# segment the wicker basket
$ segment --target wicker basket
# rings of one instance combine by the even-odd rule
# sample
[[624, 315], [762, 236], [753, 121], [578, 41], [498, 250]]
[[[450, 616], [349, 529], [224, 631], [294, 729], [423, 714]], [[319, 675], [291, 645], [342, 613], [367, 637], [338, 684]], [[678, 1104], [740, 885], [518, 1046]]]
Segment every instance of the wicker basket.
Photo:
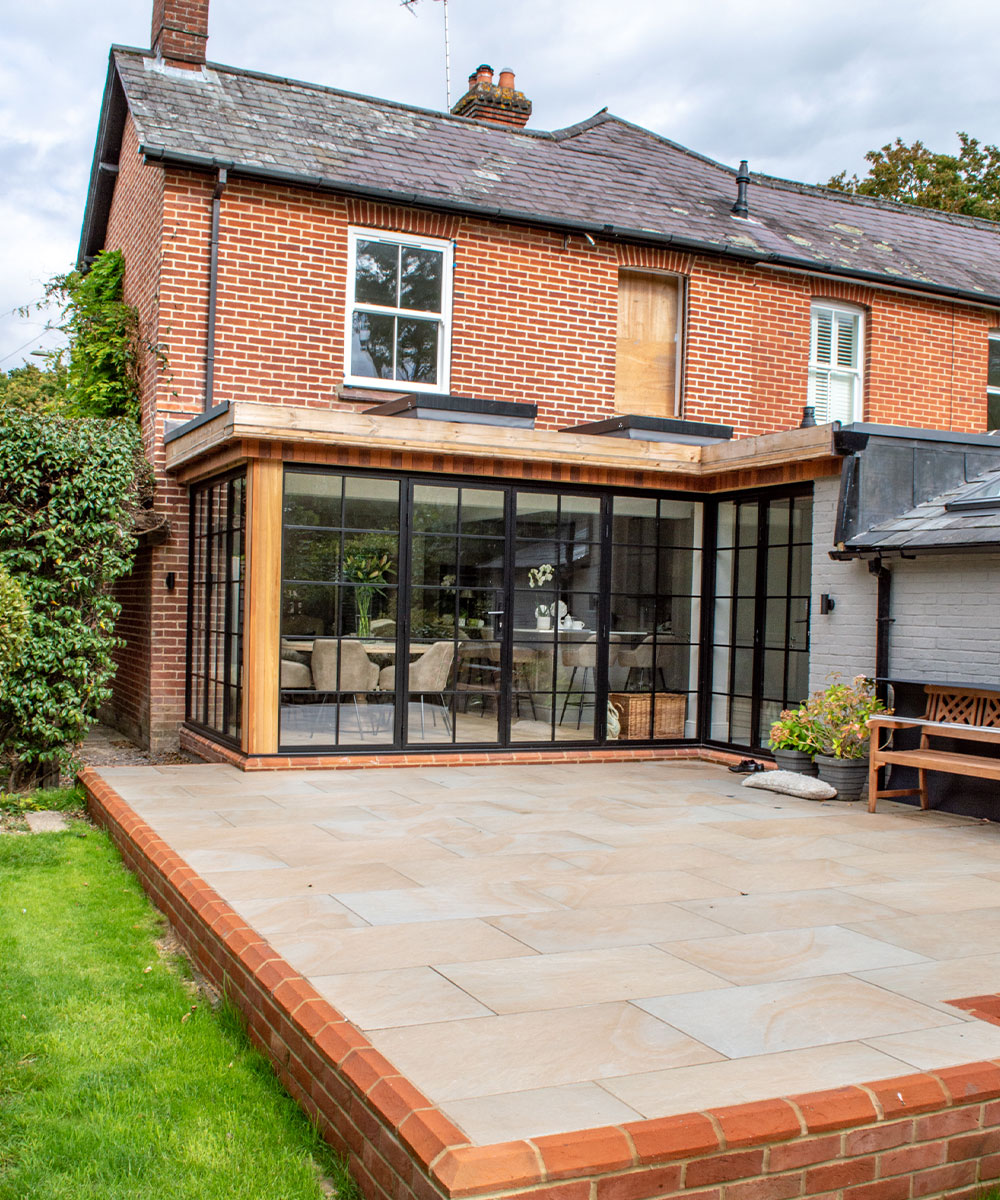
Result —
[[651, 736], [650, 732], [650, 712], [653, 697], [651, 693], [611, 693], [608, 697], [619, 713], [621, 728], [619, 740], [647, 740], [651, 737], [658, 739], [683, 738], [686, 710], [686, 697], [682, 694], [659, 692], [655, 694], [655, 720]]

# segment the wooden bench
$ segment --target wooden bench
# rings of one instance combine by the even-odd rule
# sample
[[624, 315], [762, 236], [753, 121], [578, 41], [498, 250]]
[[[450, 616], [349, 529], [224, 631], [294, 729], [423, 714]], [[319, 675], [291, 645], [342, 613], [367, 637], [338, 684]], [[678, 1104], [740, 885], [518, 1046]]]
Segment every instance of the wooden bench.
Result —
[[[919, 794], [924, 810], [928, 807], [927, 771], [935, 771], [968, 776], [1000, 782], [1000, 758], [936, 748], [931, 743], [940, 738], [1000, 745], [1000, 692], [926, 684], [927, 702], [924, 717], [873, 716], [868, 722], [871, 733], [869, 777], [869, 811], [874, 813], [878, 799]], [[918, 776], [918, 788], [878, 790], [878, 769], [884, 765], [897, 765], [916, 768]], [[895, 730], [920, 730], [919, 748], [893, 749]], [[879, 742], [882, 731], [889, 733], [887, 746], [880, 748]]]

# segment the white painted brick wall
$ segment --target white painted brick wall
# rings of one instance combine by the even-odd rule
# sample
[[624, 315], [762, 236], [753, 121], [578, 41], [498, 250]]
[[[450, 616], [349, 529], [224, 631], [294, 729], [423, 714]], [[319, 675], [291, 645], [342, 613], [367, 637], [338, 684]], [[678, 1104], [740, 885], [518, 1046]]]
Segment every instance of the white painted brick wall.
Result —
[[890, 635], [890, 674], [899, 678], [925, 679], [930, 682], [978, 684], [1000, 687], [1000, 554], [928, 555], [911, 560], [891, 561], [892, 585], [891, 615], [895, 618]]
[[[848, 680], [859, 674], [874, 675], [877, 603], [876, 583], [863, 562], [835, 562], [829, 558], [829, 551], [833, 548], [836, 511], [840, 484], [839, 477], [816, 480], [814, 489], [811, 628], [810, 649], [810, 692], [823, 688], [831, 675], [838, 673]], [[820, 596], [827, 592], [835, 599], [835, 610], [827, 615], [820, 615]]]

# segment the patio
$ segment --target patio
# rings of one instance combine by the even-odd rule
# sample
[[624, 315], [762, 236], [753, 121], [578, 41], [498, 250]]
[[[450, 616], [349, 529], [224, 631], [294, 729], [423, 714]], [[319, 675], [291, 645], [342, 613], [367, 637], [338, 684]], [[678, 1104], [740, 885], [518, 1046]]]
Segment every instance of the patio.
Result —
[[872, 816], [858, 804], [808, 802], [748, 789], [722, 767], [693, 761], [245, 773], [223, 765], [101, 768], [98, 775], [381, 1053], [477, 1145], [627, 1123], [1000, 1058], [1000, 1029], [946, 1002], [1000, 991], [1000, 826], [891, 804]]

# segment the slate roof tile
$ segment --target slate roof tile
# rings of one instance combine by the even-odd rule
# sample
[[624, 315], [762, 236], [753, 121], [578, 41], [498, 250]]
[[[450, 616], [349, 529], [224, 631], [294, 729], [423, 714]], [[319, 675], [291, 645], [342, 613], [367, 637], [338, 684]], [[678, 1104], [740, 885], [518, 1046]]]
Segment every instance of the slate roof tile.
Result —
[[333, 185], [419, 196], [426, 202], [535, 216], [542, 222], [632, 230], [797, 261], [818, 270], [834, 268], [1000, 298], [1000, 225], [856, 197], [760, 175], [752, 176], [749, 196], [751, 220], [737, 220], [730, 211], [736, 192], [733, 170], [605, 112], [557, 133], [510, 129], [345, 92], [211, 64], [203, 71], [174, 71], [155, 66], [138, 50], [114, 47], [113, 59], [144, 150], [169, 155], [192, 155], [240, 170], [270, 170]]

